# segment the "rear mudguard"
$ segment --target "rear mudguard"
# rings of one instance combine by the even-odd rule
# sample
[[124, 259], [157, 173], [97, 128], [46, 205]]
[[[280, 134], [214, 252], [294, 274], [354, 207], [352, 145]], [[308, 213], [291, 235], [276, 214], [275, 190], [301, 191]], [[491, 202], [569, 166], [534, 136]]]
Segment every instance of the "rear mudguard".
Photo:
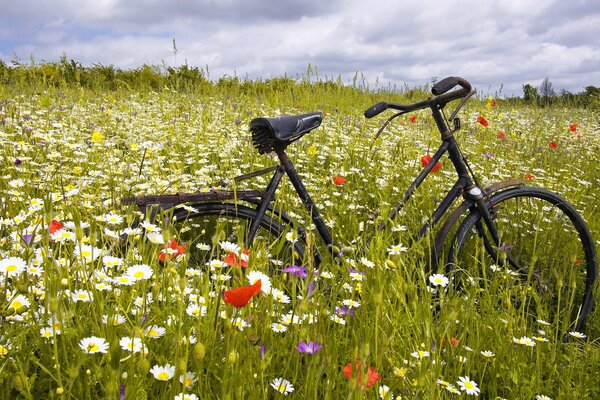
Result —
[[[449, 216], [438, 232], [435, 239], [431, 255], [431, 269], [432, 273], [437, 273], [439, 264], [439, 260], [442, 253], [444, 243], [447, 236], [461, 216], [465, 215], [474, 205], [473, 200], [465, 199]], [[483, 190], [485, 198], [489, 198], [493, 194], [500, 191], [509, 190], [513, 188], [521, 187], [526, 184], [523, 180], [517, 179], [494, 183]]]

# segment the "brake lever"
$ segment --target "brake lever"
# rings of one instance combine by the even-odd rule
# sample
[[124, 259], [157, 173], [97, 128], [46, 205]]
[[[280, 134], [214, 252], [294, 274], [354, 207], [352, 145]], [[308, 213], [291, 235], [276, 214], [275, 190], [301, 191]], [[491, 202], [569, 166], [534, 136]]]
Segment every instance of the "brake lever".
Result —
[[399, 116], [407, 113], [407, 111], [402, 111], [400, 112], [395, 114], [388, 118], [382, 126], [380, 127], [373, 140], [373, 143], [377, 140], [383, 131], [391, 121]]
[[463, 97], [462, 98], [460, 102], [452, 113], [448, 119], [449, 121], [453, 121], [456, 116], [461, 108], [462, 108], [468, 99], [476, 93], [476, 90], [471, 90], [468, 94]]

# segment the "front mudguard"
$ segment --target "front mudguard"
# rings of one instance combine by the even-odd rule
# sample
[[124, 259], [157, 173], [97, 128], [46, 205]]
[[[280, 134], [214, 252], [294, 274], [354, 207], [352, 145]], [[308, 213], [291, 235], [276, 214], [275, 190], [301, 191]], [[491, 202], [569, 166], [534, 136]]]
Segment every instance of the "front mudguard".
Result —
[[[431, 255], [431, 269], [432, 273], [437, 273], [438, 271], [439, 262], [442, 252], [445, 240], [458, 220], [470, 210], [474, 205], [474, 201], [467, 199], [465, 199], [449, 216], [437, 233]], [[484, 198], [488, 198], [492, 195], [498, 192], [524, 186], [525, 182], [519, 179], [511, 180], [494, 183], [483, 190], [484, 194]]]

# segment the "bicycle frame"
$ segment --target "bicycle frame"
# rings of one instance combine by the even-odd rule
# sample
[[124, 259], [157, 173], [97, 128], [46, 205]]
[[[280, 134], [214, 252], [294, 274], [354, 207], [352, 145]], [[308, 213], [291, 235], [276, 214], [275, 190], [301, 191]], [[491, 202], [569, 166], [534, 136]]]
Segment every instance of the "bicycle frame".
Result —
[[[394, 206], [389, 213], [388, 220], [393, 220], [398, 213], [431, 172], [438, 161], [447, 153], [457, 173], [457, 179], [452, 187], [434, 211], [431, 220], [425, 223], [413, 239], [414, 242], [423, 237], [435, 225], [462, 194], [469, 201], [469, 207], [476, 205], [484, 197], [474, 196], [469, 193], [470, 189], [477, 187], [472, 179], [466, 162], [461, 153], [453, 134], [449, 129], [444, 118], [440, 107], [433, 103], [428, 104], [442, 138], [442, 143], [429, 162], [418, 175], [407, 189], [401, 201]], [[260, 221], [267, 211], [284, 174], [288, 176], [298, 196], [309, 213], [316, 228], [323, 241], [334, 256], [334, 240], [317, 207], [311, 198], [305, 186], [284, 149], [275, 150], [281, 164], [276, 169], [266, 189], [266, 194], [257, 205], [257, 216], [250, 227], [248, 238], [248, 245], [251, 245], [259, 227]], [[384, 221], [378, 227], [379, 231], [384, 230], [389, 222]], [[492, 221], [486, 207], [481, 207], [487, 216], [486, 220]], [[495, 232], [495, 227], [492, 222], [491, 230]]]

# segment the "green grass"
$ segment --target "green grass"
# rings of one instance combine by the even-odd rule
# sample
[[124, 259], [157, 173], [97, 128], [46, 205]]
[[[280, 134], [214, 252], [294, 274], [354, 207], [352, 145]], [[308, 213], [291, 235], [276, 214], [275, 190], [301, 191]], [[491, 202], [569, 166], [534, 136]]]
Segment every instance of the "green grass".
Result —
[[[177, 378], [188, 370], [198, 379], [186, 392], [204, 399], [276, 398], [281, 396], [270, 384], [279, 377], [295, 386], [290, 398], [377, 398], [384, 384], [396, 398], [458, 398], [444, 387], [466, 376], [478, 384], [482, 398], [534, 399], [537, 394], [557, 398], [600, 398], [600, 352], [598, 341], [600, 322], [593, 313], [584, 339], [562, 342], [558, 326], [533, 326], [511, 309], [498, 308], [495, 299], [507, 295], [500, 281], [491, 283], [488, 291], [473, 287], [459, 292], [449, 288], [436, 296], [428, 290], [428, 238], [396, 256], [386, 250], [408, 240], [452, 183], [451, 163], [443, 158], [444, 168], [425, 182], [396, 222], [407, 229], [378, 233], [367, 249], [364, 241], [375, 232], [371, 214], [385, 215], [421, 168], [420, 157], [436, 150], [440, 140], [426, 112], [418, 113], [415, 125], [402, 117], [374, 143], [372, 139], [383, 119], [365, 120], [361, 111], [379, 100], [417, 101], [422, 91], [391, 95], [363, 93], [331, 83], [290, 85], [287, 80], [252, 84], [251, 91], [239, 82], [205, 92], [91, 91], [84, 89], [42, 90], [27, 86], [0, 86], [0, 163], [4, 172], [0, 182], [0, 261], [19, 256], [27, 265], [27, 270], [15, 276], [0, 275], [0, 307], [3, 316], [0, 337], [0, 398], [118, 398], [121, 389], [127, 399], [172, 398], [185, 390]], [[162, 246], [148, 242], [142, 234], [129, 239], [132, 245], [123, 251], [114, 237], [137, 217], [135, 208], [120, 206], [120, 199], [129, 195], [189, 192], [232, 185], [234, 176], [274, 164], [273, 158], [258, 155], [251, 145], [247, 124], [254, 117], [324, 111], [324, 125], [288, 148], [291, 157], [339, 243], [357, 249], [339, 262], [326, 257], [316, 291], [308, 298], [304, 280], [275, 271], [263, 248], [253, 249], [249, 269], [268, 272], [272, 286], [284, 291], [290, 298], [286, 304], [263, 292], [240, 310], [222, 302], [219, 285], [207, 265], [192, 265], [185, 256], [162, 263], [157, 256]], [[599, 114], [582, 108], [516, 108], [500, 99], [494, 108], [484, 100], [472, 100], [461, 114], [464, 129], [456, 136], [484, 184], [534, 174], [533, 184], [555, 190], [576, 205], [589, 224], [596, 241], [600, 240], [597, 158], [600, 141]], [[343, 368], [355, 360], [375, 368], [382, 378], [368, 389], [345, 377]], [[295, 214], [297, 221], [309, 221], [288, 181], [277, 195], [278, 204]], [[154, 274], [127, 287], [109, 281], [135, 264], [147, 264]], [[109, 344], [106, 353], [87, 354], [80, 346], [82, 338], [101, 337]], [[174, 365], [174, 378], [161, 382], [149, 372], [154, 365]], [[140, 338], [147, 352], [130, 353], [118, 344], [124, 337]], [[224, 289], [248, 284], [239, 268], [222, 270], [231, 276]], [[313, 340], [324, 345], [316, 354], [299, 354], [298, 343]], [[53, 241], [48, 231], [52, 221], [60, 221], [68, 239]], [[352, 315], [334, 317], [345, 300], [360, 303]], [[268, 178], [263, 176], [244, 183], [244, 188], [264, 188]], [[546, 337], [531, 347], [513, 341], [521, 337]], [[25, 296], [29, 307], [8, 307], [17, 294]], [[152, 325], [166, 329], [163, 336], [151, 339], [147, 332]], [[192, 303], [205, 307], [198, 317], [185, 312]], [[74, 301], [76, 290], [87, 291], [91, 301]], [[335, 173], [348, 179], [343, 186], [331, 184]], [[174, 228], [163, 226], [166, 238], [181, 236]], [[284, 319], [287, 330], [277, 333], [271, 325]], [[213, 244], [210, 258], [222, 259], [222, 251]], [[475, 122], [479, 114], [491, 122], [487, 128]], [[92, 246], [94, 255], [84, 257], [85, 246]], [[49, 327], [50, 338], [43, 338], [40, 329]], [[104, 256], [119, 257], [113, 267]], [[568, 131], [571, 123], [577, 123], [577, 132]], [[558, 143], [556, 150], [547, 145], [551, 140]], [[24, 235], [35, 235], [28, 244]], [[508, 139], [497, 138], [502, 130]]]

